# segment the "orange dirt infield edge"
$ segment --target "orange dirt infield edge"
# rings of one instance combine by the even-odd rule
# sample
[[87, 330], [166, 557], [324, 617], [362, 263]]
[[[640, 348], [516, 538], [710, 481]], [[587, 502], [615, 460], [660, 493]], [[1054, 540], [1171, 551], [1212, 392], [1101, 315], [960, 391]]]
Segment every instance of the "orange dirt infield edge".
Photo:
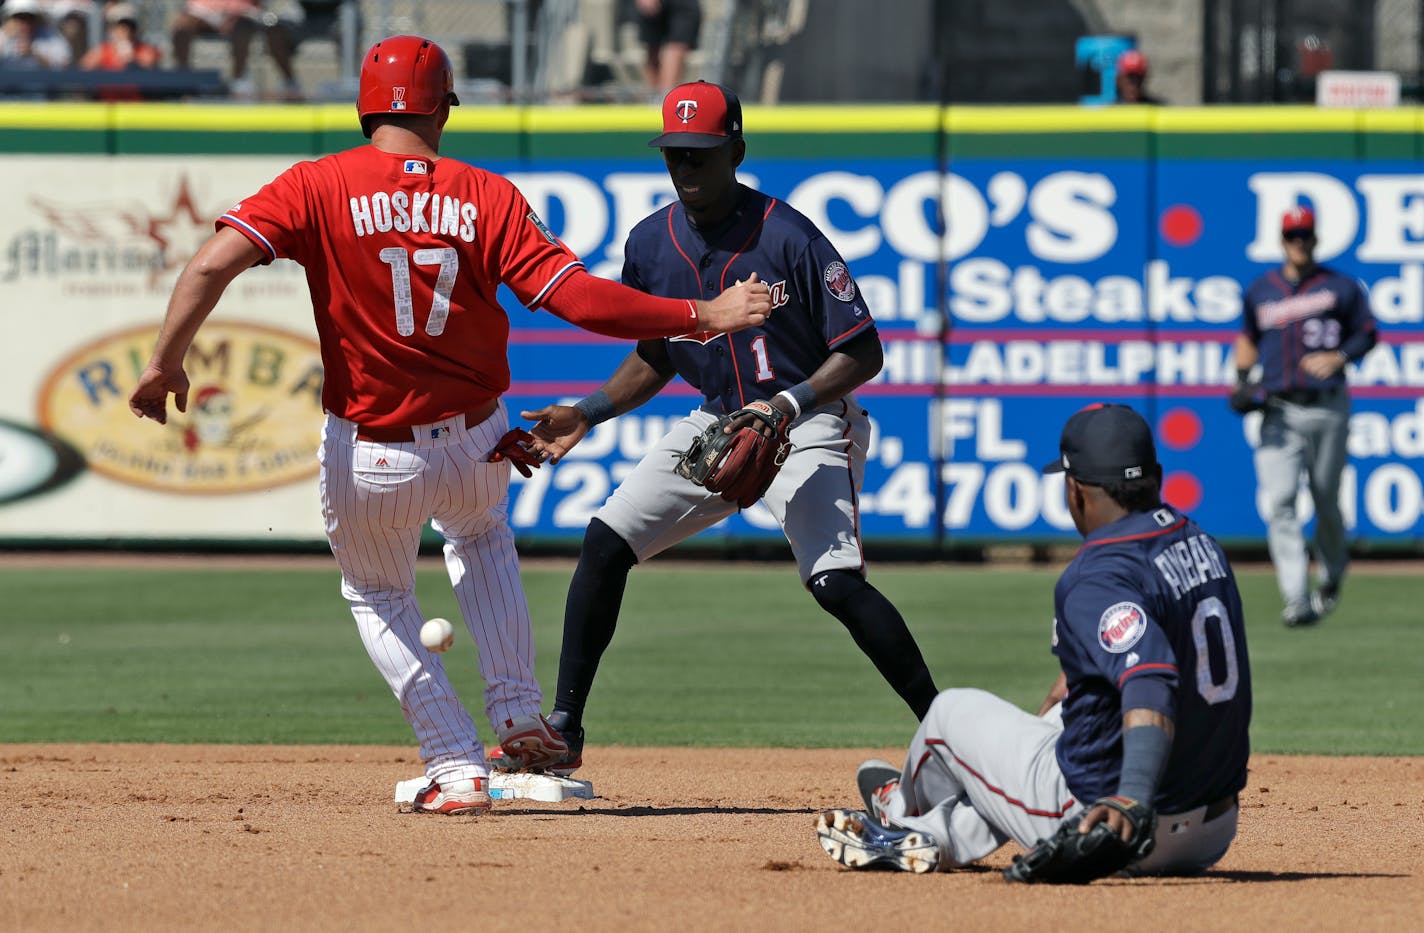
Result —
[[589, 747], [580, 777], [595, 782], [596, 800], [498, 802], [489, 815], [454, 818], [399, 813], [392, 799], [395, 782], [421, 773], [414, 751], [400, 747], [100, 745], [2, 745], [0, 781], [5, 803], [0, 861], [0, 930], [405, 930], [524, 926], [560, 929], [873, 929], [1042, 930], [1405, 929], [1424, 917], [1424, 758], [1255, 757], [1243, 796], [1240, 834], [1224, 861], [1202, 878], [1109, 880], [1083, 888], [1010, 887], [998, 873], [1018, 848], [1011, 843], [977, 868], [930, 876], [846, 871], [819, 851], [813, 829], [815, 814], [830, 806], [858, 806], [853, 769], [866, 757], [898, 758], [897, 749], [824, 750]]

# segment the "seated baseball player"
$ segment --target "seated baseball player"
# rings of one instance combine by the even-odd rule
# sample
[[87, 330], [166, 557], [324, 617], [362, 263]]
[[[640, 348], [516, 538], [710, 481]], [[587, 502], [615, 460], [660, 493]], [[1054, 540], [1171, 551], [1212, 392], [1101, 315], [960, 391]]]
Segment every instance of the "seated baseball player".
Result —
[[1194, 874], [1220, 861], [1237, 833], [1237, 795], [1246, 781], [1251, 693], [1242, 606], [1232, 571], [1219, 545], [1190, 519], [1160, 501], [1161, 472], [1150, 427], [1135, 411], [1123, 405], [1094, 405], [1071, 416], [1061, 434], [1060, 458], [1043, 471], [1065, 473], [1065, 502], [1085, 543], [1056, 583], [1052, 646], [1063, 671], [1036, 716], [982, 689], [956, 688], [941, 692], [920, 724], [901, 768], [877, 760], [863, 763], [857, 776], [866, 811], [831, 809], [817, 817], [817, 835], [826, 854], [851, 869], [886, 868], [915, 872], [953, 869], [983, 859], [1011, 839], [1029, 850], [1004, 871], [1010, 881], [1081, 883], [1112, 874]]

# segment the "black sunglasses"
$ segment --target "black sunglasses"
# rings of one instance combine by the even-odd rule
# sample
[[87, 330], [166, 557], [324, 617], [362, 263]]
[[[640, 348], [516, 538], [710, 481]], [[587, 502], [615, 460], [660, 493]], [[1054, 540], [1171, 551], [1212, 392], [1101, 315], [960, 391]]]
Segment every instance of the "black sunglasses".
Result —
[[1305, 230], [1293, 230], [1283, 233], [1283, 239], [1287, 241], [1306, 241], [1314, 238], [1313, 232]]

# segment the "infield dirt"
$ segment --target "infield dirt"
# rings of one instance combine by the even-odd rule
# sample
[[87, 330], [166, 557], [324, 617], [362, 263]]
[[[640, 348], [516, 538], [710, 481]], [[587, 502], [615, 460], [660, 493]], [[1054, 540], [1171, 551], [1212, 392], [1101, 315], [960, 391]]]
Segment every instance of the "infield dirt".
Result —
[[828, 806], [857, 806], [853, 769], [866, 757], [898, 758], [899, 750], [709, 750], [590, 747], [580, 777], [593, 781], [599, 798], [555, 804], [513, 800], [478, 818], [400, 814], [391, 799], [395, 783], [422, 771], [411, 750], [397, 747], [0, 745], [0, 784], [5, 802], [4, 843], [0, 848], [0, 930], [410, 930], [430, 929], [735, 930], [1374, 930], [1417, 928], [1424, 911], [1424, 758], [1337, 758], [1260, 756], [1253, 758], [1237, 842], [1219, 867], [1198, 879], [1110, 880], [1084, 888], [1027, 888], [1005, 884], [999, 872], [1017, 848], [1010, 844], [977, 869], [928, 876], [846, 871], [821, 854], [813, 832], [814, 815]]

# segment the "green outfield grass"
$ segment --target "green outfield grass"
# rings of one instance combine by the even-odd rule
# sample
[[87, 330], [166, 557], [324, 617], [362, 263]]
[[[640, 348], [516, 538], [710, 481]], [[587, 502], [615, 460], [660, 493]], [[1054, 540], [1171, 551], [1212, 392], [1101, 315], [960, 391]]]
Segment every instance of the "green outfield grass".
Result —
[[[0, 742], [167, 742], [412, 744], [411, 733], [364, 651], [339, 592], [337, 571], [305, 563], [288, 570], [0, 568]], [[634, 570], [617, 635], [600, 672], [586, 721], [592, 744], [771, 746], [884, 746], [907, 742], [915, 722], [839, 626], [803, 592], [790, 565], [721, 564], [700, 566], [666, 562]], [[1362, 562], [1348, 582], [1340, 611], [1314, 630], [1286, 630], [1280, 625], [1273, 579], [1265, 569], [1241, 572], [1255, 682], [1254, 748], [1262, 752], [1424, 755], [1424, 712], [1419, 701], [1424, 669], [1424, 574], [1374, 573]], [[871, 578], [905, 613], [941, 686], [981, 686], [1033, 710], [1057, 672], [1048, 644], [1055, 570], [952, 565], [878, 565]], [[526, 568], [525, 580], [535, 618], [540, 680], [552, 695], [568, 569]], [[470, 638], [457, 623], [458, 642], [446, 659], [461, 694], [481, 722], [480, 685]], [[433, 564], [421, 572], [419, 592], [426, 614], [459, 617], [442, 570]]]

